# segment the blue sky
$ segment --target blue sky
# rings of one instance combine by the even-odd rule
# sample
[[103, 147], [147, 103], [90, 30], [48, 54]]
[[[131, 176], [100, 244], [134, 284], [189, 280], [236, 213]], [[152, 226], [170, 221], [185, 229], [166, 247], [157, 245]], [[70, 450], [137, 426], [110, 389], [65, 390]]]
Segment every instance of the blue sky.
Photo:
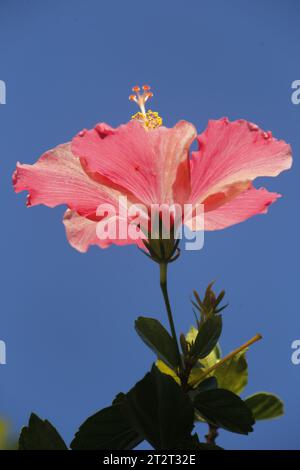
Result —
[[159, 111], [168, 126], [183, 118], [194, 123], [200, 133], [209, 119], [227, 116], [231, 119], [246, 118], [291, 143], [294, 155], [294, 168], [277, 178], [257, 182], [283, 194], [283, 198], [272, 206], [267, 216], [259, 216], [226, 230], [206, 234], [204, 250], [185, 253], [170, 269], [170, 293], [179, 331], [186, 331], [194, 321], [188, 297], [194, 288], [201, 292], [212, 279], [216, 279], [216, 288], [226, 290], [230, 306], [224, 314], [223, 352], [228, 352], [260, 331], [265, 338], [248, 353], [250, 376], [247, 394], [264, 389], [277, 393], [286, 401], [286, 416], [278, 421], [258, 423], [253, 434], [247, 437], [222, 432], [218, 443], [227, 448], [256, 449], [299, 449], [299, 388], [300, 368], [291, 363], [291, 342], [300, 338], [300, 322], [297, 302], [299, 286], [299, 189], [300, 107], [291, 103], [291, 83], [299, 78], [300, 3], [295, 0], [187, 0], [154, 0], [146, 4], [138, 1], [56, 0], [2, 0], [0, 6], [0, 78], [7, 84], [7, 105], [0, 106], [1, 202], [2, 213], [1, 252], [0, 338], [7, 344], [7, 366], [0, 365], [0, 415], [9, 418], [15, 431], [25, 424], [31, 411], [52, 421], [68, 442], [86, 416], [109, 404], [116, 393], [129, 389], [149, 368], [154, 358], [136, 335], [132, 325], [137, 315], [154, 316], [167, 324], [159, 288], [157, 267], [133, 247], [101, 249], [93, 248], [83, 256], [68, 246], [61, 221], [64, 208], [24, 208], [25, 194], [15, 195], [11, 187], [11, 175], [17, 161], [32, 163], [47, 149], [69, 140], [79, 130], [104, 120], [114, 126], [127, 121], [135, 109], [127, 98], [132, 85], [150, 83], [155, 93], [151, 108]]

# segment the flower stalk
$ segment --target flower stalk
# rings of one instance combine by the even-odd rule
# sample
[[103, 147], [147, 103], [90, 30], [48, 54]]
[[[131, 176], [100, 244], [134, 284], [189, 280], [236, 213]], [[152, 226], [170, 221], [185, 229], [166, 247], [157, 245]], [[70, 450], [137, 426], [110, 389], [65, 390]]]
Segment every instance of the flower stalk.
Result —
[[180, 352], [176, 331], [171, 308], [168, 292], [167, 281], [167, 274], [168, 262], [162, 262], [159, 264], [160, 268], [160, 285], [164, 300], [166, 308], [169, 323], [172, 337], [173, 339], [176, 350], [178, 361], [181, 369], [183, 366], [182, 358]]

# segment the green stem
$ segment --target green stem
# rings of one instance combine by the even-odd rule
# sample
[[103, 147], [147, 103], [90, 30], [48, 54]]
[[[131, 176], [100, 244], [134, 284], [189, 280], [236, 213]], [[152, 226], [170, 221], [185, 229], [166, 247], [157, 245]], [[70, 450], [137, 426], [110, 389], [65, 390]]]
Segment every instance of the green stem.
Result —
[[182, 360], [180, 352], [179, 345], [176, 333], [173, 317], [170, 303], [169, 298], [167, 284], [167, 268], [168, 264], [165, 262], [161, 262], [160, 265], [160, 283], [161, 289], [164, 299], [168, 317], [170, 327], [172, 336], [175, 345], [178, 361], [179, 366], [180, 364], [180, 368], [182, 368]]

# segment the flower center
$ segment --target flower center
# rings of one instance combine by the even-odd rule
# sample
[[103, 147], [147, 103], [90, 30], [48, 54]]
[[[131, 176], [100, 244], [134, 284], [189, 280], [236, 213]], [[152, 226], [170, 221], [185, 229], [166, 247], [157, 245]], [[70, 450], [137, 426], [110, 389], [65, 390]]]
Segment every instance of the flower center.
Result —
[[133, 115], [132, 119], [140, 122], [146, 130], [154, 129], [162, 125], [162, 119], [157, 112], [150, 110], [146, 111], [145, 105], [149, 98], [153, 97], [153, 93], [150, 91], [150, 87], [147, 85], [143, 85], [142, 90], [144, 91], [141, 93], [140, 87], [136, 86], [131, 89], [134, 93], [129, 96], [129, 100], [135, 102], [140, 107], [140, 111]]

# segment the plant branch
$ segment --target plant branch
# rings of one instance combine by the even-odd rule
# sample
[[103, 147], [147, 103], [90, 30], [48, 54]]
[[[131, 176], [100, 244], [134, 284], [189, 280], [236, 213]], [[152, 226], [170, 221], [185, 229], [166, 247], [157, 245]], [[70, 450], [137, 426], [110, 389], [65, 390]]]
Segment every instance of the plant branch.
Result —
[[205, 435], [207, 445], [208, 444], [215, 445], [216, 443], [216, 438], [217, 438], [219, 434], [218, 432], [218, 428], [210, 424], [208, 424], [209, 428], [209, 431], [207, 435]]
[[205, 371], [205, 372], [201, 380], [212, 372], [221, 365], [230, 359], [237, 354], [250, 346], [256, 342], [262, 339], [262, 335], [258, 334], [238, 348], [233, 351], [219, 361], [211, 367]]

